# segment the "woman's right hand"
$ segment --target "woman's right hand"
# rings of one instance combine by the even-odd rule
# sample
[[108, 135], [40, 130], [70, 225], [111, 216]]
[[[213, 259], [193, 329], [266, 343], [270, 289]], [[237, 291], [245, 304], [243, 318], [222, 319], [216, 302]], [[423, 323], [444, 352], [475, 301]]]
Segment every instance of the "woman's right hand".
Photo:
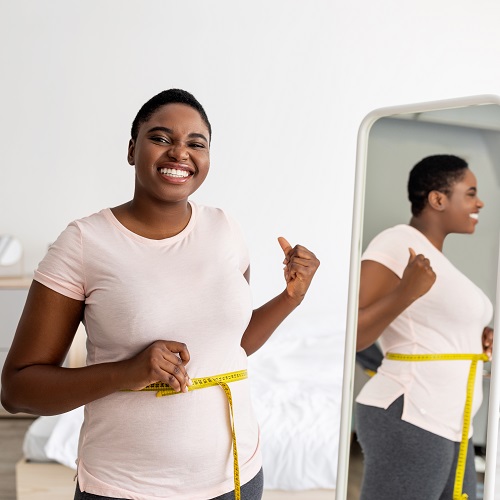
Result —
[[413, 249], [409, 247], [410, 256], [406, 267], [403, 273], [400, 284], [400, 290], [407, 293], [412, 302], [416, 300], [427, 293], [436, 281], [436, 275], [431, 267], [430, 262], [424, 255], [420, 254], [417, 255]]
[[132, 358], [123, 362], [126, 370], [125, 380], [127, 385], [126, 389], [137, 390], [142, 389], [148, 385], [157, 382], [161, 382], [166, 383], [177, 392], [187, 392], [191, 381], [187, 373], [185, 366], [190, 360], [190, 355], [186, 344], [177, 341], [159, 340], [149, 346], [144, 350]]

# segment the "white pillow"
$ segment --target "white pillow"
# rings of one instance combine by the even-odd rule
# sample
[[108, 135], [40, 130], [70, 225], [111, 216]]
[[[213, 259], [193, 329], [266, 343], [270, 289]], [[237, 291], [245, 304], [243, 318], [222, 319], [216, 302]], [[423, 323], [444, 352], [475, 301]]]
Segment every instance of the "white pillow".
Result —
[[64, 414], [60, 415], [44, 448], [47, 457], [52, 460], [56, 461], [71, 468], [76, 470], [76, 462], [78, 450], [78, 444], [81, 426], [83, 425], [84, 407], [82, 406]]
[[45, 446], [60, 416], [61, 415], [56, 415], [52, 416], [43, 416], [36, 419], [29, 427], [25, 435], [23, 443], [23, 453], [25, 458], [32, 461], [40, 461], [45, 462], [50, 460], [46, 455]]

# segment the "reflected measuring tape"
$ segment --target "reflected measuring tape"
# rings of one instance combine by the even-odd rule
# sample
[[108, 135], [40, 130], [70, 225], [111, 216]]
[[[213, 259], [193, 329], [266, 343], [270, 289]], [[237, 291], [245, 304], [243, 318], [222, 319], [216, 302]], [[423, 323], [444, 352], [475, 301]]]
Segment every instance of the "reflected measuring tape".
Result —
[[[188, 390], [191, 391], [219, 385], [224, 390], [229, 404], [231, 426], [233, 457], [234, 478], [235, 492], [235, 500], [241, 500], [239, 470], [237, 448], [232, 397], [228, 383], [245, 379], [248, 377], [247, 370], [242, 370], [208, 377], [192, 378], [192, 386], [188, 386]], [[168, 384], [157, 382], [144, 387], [141, 391], [151, 391], [156, 392], [156, 397], [183, 394], [171, 388]]]
[[489, 361], [488, 355], [484, 354], [407, 354], [387, 353], [386, 358], [391, 360], [415, 362], [426, 361], [433, 361], [466, 360], [471, 361], [467, 384], [466, 397], [464, 409], [464, 414], [462, 430], [462, 438], [460, 444], [453, 494], [453, 500], [466, 500], [469, 496], [462, 492], [466, 461], [467, 457], [468, 437], [470, 427], [475, 380], [478, 361]]

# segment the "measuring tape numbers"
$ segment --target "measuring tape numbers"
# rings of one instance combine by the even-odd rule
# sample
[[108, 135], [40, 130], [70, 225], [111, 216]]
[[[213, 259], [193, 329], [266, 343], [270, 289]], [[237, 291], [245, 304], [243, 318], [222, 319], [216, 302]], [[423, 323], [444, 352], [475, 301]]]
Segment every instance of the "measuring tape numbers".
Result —
[[[235, 495], [235, 500], [241, 500], [241, 493], [239, 469], [236, 436], [234, 422], [234, 416], [232, 396], [228, 383], [246, 379], [248, 376], [247, 370], [242, 370], [238, 371], [208, 377], [192, 378], [192, 386], [188, 386], [188, 391], [192, 391], [218, 385], [224, 390], [228, 403], [230, 411], [230, 419], [232, 439], [232, 443]], [[139, 391], [151, 391], [156, 392], [156, 397], [160, 397], [181, 394], [165, 383], [157, 382], [147, 386]]]
[[473, 398], [477, 365], [478, 361], [489, 361], [488, 357], [485, 353], [479, 354], [407, 354], [387, 353], [386, 358], [390, 360], [409, 362], [467, 360], [471, 362], [468, 376], [462, 430], [462, 435], [460, 443], [453, 494], [453, 500], [466, 500], [469, 496], [462, 492], [467, 455], [468, 443], [468, 438], [471, 420]]

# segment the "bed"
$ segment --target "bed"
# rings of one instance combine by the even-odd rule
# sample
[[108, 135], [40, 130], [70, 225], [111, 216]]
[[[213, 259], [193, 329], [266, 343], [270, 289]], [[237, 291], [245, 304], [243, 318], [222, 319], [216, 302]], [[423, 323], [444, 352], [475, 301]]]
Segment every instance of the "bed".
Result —
[[[265, 481], [265, 499], [333, 500], [336, 480], [338, 440], [340, 413], [344, 335], [342, 330], [334, 331], [332, 318], [328, 314], [291, 318], [283, 324], [263, 348], [249, 358], [249, 370], [254, 408], [261, 428]], [[33, 422], [25, 436], [23, 448], [24, 457], [16, 466], [17, 500], [67, 499], [73, 496], [78, 436], [83, 417], [83, 408], [78, 408], [70, 412], [52, 417], [40, 417]], [[79, 364], [74, 359], [72, 365]]]

